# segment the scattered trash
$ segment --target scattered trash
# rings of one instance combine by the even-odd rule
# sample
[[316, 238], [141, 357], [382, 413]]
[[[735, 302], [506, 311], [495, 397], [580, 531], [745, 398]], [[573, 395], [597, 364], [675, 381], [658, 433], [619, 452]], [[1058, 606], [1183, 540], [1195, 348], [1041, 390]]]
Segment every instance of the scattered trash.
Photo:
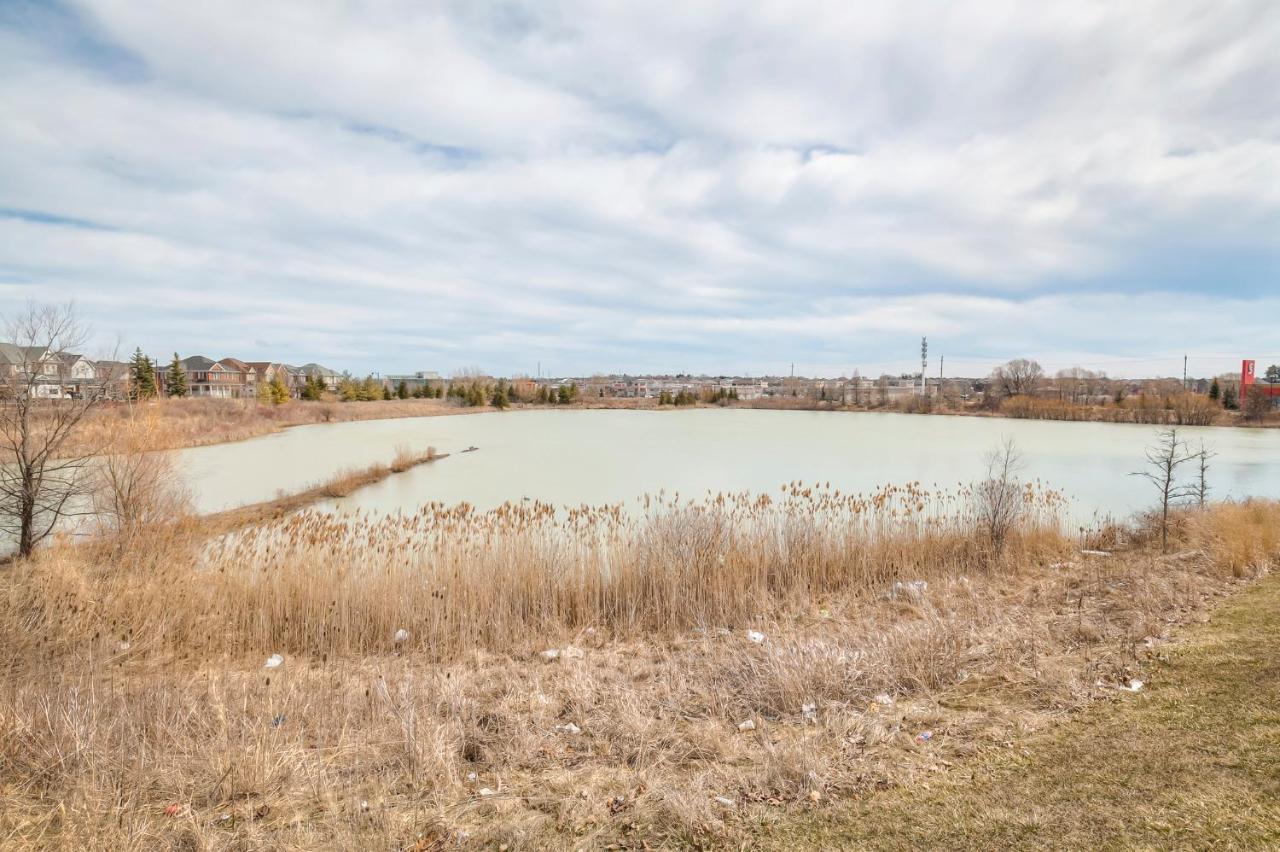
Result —
[[755, 730], [756, 726], [754, 720], [748, 719], [738, 724], [737, 729], [741, 732], [747, 732]]
[[746, 633], [746, 637], [750, 642], [758, 644], [763, 643], [766, 637], [764, 633], [754, 630], [748, 630]]
[[491, 797], [496, 795], [496, 791], [486, 787], [479, 790], [479, 795], [482, 797]]
[[894, 703], [894, 699], [886, 693], [880, 693], [875, 696], [873, 700], [878, 704], [886, 706], [892, 705]]
[[571, 722], [564, 725], [557, 726], [557, 730], [561, 731], [569, 735], [576, 735], [581, 733], [580, 727]]
[[286, 714], [279, 714], [272, 719], [271, 726], [274, 728], [278, 728], [283, 725], [286, 719]]
[[222, 823], [231, 822], [232, 818], [231, 814], [227, 813], [223, 813], [216, 821], [218, 823]]
[[1119, 688], [1130, 692], [1138, 692], [1144, 687], [1144, 681], [1137, 679], [1130, 679], [1127, 685], [1120, 686]]
[[924, 743], [930, 741], [933, 737], [933, 732], [930, 730], [926, 730], [919, 733], [915, 738], [917, 742]]
[[177, 803], [174, 803], [167, 806], [164, 810], [164, 814], [171, 817], [179, 815], [182, 812], [183, 806]]
[[824, 619], [831, 619], [832, 615], [829, 609], [821, 609], [818, 613], [819, 618]]
[[399, 628], [393, 636], [393, 642], [397, 644], [403, 643], [409, 639], [411, 634], [405, 628]]
[[571, 645], [560, 650], [560, 655], [567, 659], [580, 659], [584, 657], [584, 651], [581, 649]]
[[735, 801], [730, 798], [722, 796], [716, 796], [714, 800], [717, 803], [727, 808], [731, 808], [735, 807]]
[[468, 782], [474, 783], [478, 780], [478, 776], [476, 772], [473, 771], [468, 773], [466, 777]]
[[264, 668], [277, 668], [284, 664], [284, 657], [279, 654], [273, 654], [265, 662]]
[[816, 703], [807, 703], [802, 706], [802, 715], [805, 721], [816, 723], [818, 719], [817, 714], [817, 707]]
[[889, 595], [889, 600], [896, 600], [902, 597], [908, 598], [912, 600], [919, 600], [924, 594], [928, 587], [927, 581], [919, 580], [905, 582], [895, 581], [892, 586]]
[[541, 652], [539, 656], [548, 661], [553, 661], [559, 658], [560, 654], [559, 649], [548, 649]]
[[1081, 555], [1104, 558], [1108, 558], [1112, 555], [1111, 552], [1098, 550], [1080, 550]]
[[808, 799], [813, 802], [816, 803], [820, 801], [822, 797], [821, 791], [816, 790], [811, 790], [808, 794]]
[[264, 804], [255, 809], [253, 816], [253, 820], [261, 820], [270, 814], [270, 807], [266, 804]]
[[1063, 562], [1050, 563], [1049, 568], [1055, 570], [1059, 570], [1067, 568], [1074, 567], [1076, 563], [1073, 561], [1067, 561]]
[[368, 811], [369, 807], [367, 800], [362, 800], [360, 803], [360, 808], [362, 812]]
[[121, 641], [118, 645], [118, 651], [122, 653], [129, 651], [131, 647], [131, 643], [127, 641]]

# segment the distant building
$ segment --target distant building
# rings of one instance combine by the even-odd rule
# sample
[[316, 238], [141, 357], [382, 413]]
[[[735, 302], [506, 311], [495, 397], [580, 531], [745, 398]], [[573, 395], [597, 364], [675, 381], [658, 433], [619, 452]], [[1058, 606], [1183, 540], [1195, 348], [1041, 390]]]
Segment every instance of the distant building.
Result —
[[1239, 395], [1242, 402], [1247, 399], [1251, 389], [1256, 387], [1272, 401], [1273, 406], [1280, 403], [1280, 381], [1270, 381], [1266, 378], [1260, 379], [1256, 374], [1256, 362], [1252, 360], [1242, 360], [1240, 391]]
[[435, 371], [419, 371], [411, 374], [390, 374], [385, 376], [383, 382], [385, 388], [393, 392], [397, 390], [402, 381], [410, 394], [420, 394], [424, 388], [429, 387], [433, 388], [443, 385], [444, 379]]

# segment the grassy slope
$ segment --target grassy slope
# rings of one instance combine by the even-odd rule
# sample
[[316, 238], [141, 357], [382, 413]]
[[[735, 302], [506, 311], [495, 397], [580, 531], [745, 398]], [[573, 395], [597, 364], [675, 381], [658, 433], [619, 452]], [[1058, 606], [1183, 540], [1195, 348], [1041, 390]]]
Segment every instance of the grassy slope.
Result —
[[760, 844], [790, 848], [977, 849], [1004, 848], [1275, 848], [1280, 845], [1280, 574], [1225, 602], [1208, 625], [1198, 628], [1158, 666], [1144, 691], [1091, 709], [1033, 740], [1016, 756], [1007, 755], [981, 766], [959, 768], [926, 789], [897, 788], [797, 824], [772, 826]]

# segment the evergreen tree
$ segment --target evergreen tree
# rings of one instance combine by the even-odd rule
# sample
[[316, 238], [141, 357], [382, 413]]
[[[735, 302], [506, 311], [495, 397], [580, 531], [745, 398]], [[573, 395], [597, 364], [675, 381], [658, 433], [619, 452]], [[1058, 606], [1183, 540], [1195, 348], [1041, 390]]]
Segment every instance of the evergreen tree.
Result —
[[1239, 402], [1238, 393], [1234, 385], [1229, 384], [1222, 390], [1222, 397], [1223, 407], [1229, 410], [1239, 410]]
[[509, 400], [506, 387], [504, 382], [499, 381], [494, 390], [491, 399], [492, 406], [501, 410], [509, 407]]
[[133, 396], [136, 400], [156, 398], [157, 394], [157, 389], [153, 364], [149, 358], [138, 348], [135, 352], [132, 361]]
[[187, 375], [177, 352], [175, 352], [168, 372], [167, 393], [169, 397], [181, 398], [187, 396], [188, 392]]
[[262, 404], [269, 404], [273, 401], [271, 388], [269, 383], [264, 381], [257, 384], [255, 392], [256, 400]]
[[409, 390], [406, 381], [402, 379], [398, 384], [396, 391], [397, 398], [404, 400], [409, 398]]
[[269, 386], [272, 404], [279, 405], [288, 401], [290, 396], [289, 390], [281, 374], [278, 371], [273, 377]]
[[1221, 388], [1218, 380], [1215, 376], [1213, 380], [1208, 392], [1209, 398], [1215, 402], [1218, 402], [1221, 398]]

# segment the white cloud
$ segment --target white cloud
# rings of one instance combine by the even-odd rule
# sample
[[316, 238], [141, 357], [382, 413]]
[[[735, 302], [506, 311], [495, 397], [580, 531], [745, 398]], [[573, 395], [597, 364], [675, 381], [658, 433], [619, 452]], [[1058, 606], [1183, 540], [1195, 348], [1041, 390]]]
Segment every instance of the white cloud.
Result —
[[[474, 361], [506, 373], [542, 359], [564, 369], [764, 369], [797, 359], [824, 368], [910, 358], [920, 333], [957, 354], [996, 358], [1041, 352], [1083, 357], [1248, 346], [1230, 312], [1259, 313], [1280, 265], [1280, 7], [1264, 2], [1217, 5], [1193, 2], [981, 4], [681, 3], [666, 9], [617, 3], [184, 4], [88, 0], [57, 16], [23, 5], [0, 24], [0, 264], [0, 307], [30, 293], [76, 297], [104, 325], [156, 351], [196, 345], [227, 354], [270, 342], [286, 360], [329, 360], [356, 369], [444, 368]], [[1188, 310], [1230, 327], [1185, 323]]]

